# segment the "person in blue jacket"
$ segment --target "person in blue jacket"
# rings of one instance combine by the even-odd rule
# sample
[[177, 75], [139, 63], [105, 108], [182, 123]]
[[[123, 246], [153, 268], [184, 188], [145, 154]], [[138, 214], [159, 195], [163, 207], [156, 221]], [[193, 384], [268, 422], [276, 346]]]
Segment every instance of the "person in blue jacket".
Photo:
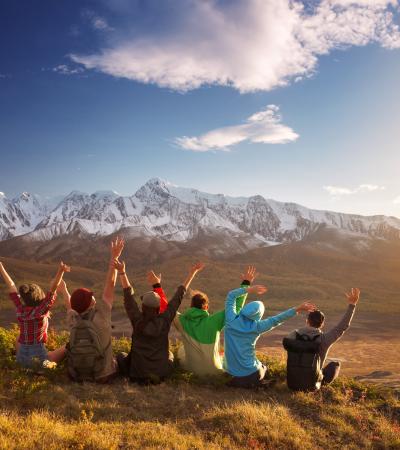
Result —
[[267, 292], [267, 287], [260, 285], [256, 285], [232, 290], [227, 296], [225, 308], [225, 346], [224, 369], [233, 377], [229, 383], [230, 386], [247, 388], [261, 386], [268, 369], [257, 359], [255, 350], [257, 341], [262, 334], [271, 330], [285, 321], [290, 318], [301, 312], [309, 312], [317, 309], [314, 305], [307, 301], [296, 307], [291, 308], [277, 315], [262, 320], [265, 310], [264, 304], [260, 301], [253, 301], [244, 306], [238, 313], [235, 307], [236, 298], [247, 293], [254, 293], [261, 295]]

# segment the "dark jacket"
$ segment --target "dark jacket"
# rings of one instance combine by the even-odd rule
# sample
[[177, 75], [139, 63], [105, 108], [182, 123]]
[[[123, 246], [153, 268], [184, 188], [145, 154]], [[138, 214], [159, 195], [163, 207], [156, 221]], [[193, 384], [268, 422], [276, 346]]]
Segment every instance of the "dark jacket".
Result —
[[138, 324], [142, 319], [142, 313], [138, 306], [134, 296], [132, 287], [124, 289], [124, 303], [125, 309], [133, 327], [132, 342], [131, 351], [129, 355], [129, 377], [132, 379], [154, 379], [163, 378], [169, 376], [172, 370], [172, 365], [169, 356], [169, 344], [168, 335], [173, 320], [186, 292], [184, 286], [179, 286], [175, 294], [169, 303], [167, 309], [163, 313], [156, 316], [148, 322], [142, 332], [139, 333], [136, 329]]
[[306, 335], [312, 338], [316, 336], [320, 336], [317, 340], [320, 344], [319, 350], [319, 354], [321, 359], [321, 366], [323, 366], [327, 357], [329, 351], [331, 347], [345, 332], [349, 327], [355, 311], [356, 305], [349, 304], [347, 309], [341, 320], [339, 321], [337, 325], [325, 333], [322, 330], [309, 326], [304, 327], [298, 330], [294, 331], [287, 337], [291, 339], [296, 339], [296, 332], [302, 335]]

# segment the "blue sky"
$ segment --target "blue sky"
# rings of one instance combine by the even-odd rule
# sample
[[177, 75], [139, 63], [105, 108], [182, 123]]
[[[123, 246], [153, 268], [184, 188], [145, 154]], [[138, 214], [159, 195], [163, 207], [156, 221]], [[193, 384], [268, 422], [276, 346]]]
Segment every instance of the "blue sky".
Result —
[[106, 0], [61, 1], [3, 0], [0, 7], [0, 190], [10, 197], [24, 191], [46, 195], [61, 194], [76, 189], [88, 192], [111, 189], [130, 195], [151, 177], [160, 177], [176, 184], [229, 195], [260, 195], [278, 200], [297, 202], [309, 207], [367, 214], [388, 214], [400, 216], [399, 146], [400, 138], [400, 65], [399, 2], [392, 0], [327, 0], [289, 5], [285, 0], [209, 1], [180, 0], [148, 1]]

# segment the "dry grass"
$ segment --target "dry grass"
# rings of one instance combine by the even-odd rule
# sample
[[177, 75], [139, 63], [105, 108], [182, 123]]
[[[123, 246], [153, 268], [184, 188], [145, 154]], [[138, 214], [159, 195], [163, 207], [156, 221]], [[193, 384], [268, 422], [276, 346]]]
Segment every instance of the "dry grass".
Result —
[[[109, 386], [70, 383], [62, 367], [41, 375], [36, 375], [17, 368], [13, 360], [12, 349], [15, 333], [0, 329], [0, 365], [1, 369], [0, 392], [0, 448], [15, 449], [41, 448], [58, 449], [70, 448], [93, 449], [157, 448], [164, 449], [233, 449], [242, 448], [265, 449], [303, 449], [400, 448], [399, 399], [393, 391], [372, 387], [345, 379], [319, 393], [311, 394], [295, 394], [288, 391], [284, 383], [284, 368], [276, 361], [270, 360], [271, 376], [277, 381], [275, 386], [267, 390], [255, 391], [227, 388], [223, 377], [210, 380], [202, 380], [177, 369], [171, 380], [158, 386], [142, 387], [121, 379]], [[50, 346], [56, 345], [66, 337], [52, 335]], [[126, 341], [114, 341], [114, 346], [121, 350], [130, 344]]]

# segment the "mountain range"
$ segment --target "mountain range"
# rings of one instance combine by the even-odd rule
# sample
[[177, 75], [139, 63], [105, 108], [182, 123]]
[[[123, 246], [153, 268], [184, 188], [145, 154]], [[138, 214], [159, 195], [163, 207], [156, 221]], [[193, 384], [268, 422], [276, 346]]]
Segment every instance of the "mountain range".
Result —
[[75, 191], [66, 196], [46, 199], [26, 192], [13, 199], [8, 199], [4, 194], [0, 194], [0, 240], [4, 241], [19, 236], [24, 236], [25, 241], [48, 241], [61, 236], [102, 237], [120, 232], [128, 239], [143, 237], [174, 243], [185, 243], [202, 237], [223, 239], [227, 248], [232, 244], [237, 254], [255, 248], [303, 240], [312, 236], [322, 228], [332, 229], [358, 239], [371, 239], [400, 240], [400, 219], [381, 215], [367, 216], [309, 209], [298, 204], [280, 202], [257, 195], [250, 197], [231, 197], [220, 194], [209, 194], [193, 189], [175, 186], [157, 178], [150, 180], [131, 196], [121, 196], [112, 191], [99, 191], [91, 194]]

